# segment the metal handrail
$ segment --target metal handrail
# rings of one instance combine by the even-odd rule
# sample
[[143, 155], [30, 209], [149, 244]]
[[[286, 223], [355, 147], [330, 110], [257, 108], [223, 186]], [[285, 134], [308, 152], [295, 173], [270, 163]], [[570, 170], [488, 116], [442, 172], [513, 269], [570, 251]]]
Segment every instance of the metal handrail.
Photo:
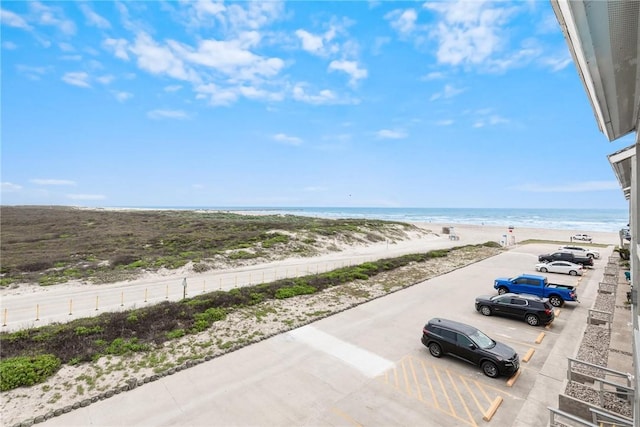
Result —
[[563, 426], [567, 424], [561, 423], [556, 423], [556, 416], [560, 416], [580, 424], [580, 425], [588, 427], [598, 427], [598, 425], [585, 420], [581, 418], [566, 412], [560, 410], [555, 408], [547, 407], [550, 412], [550, 424], [549, 422], [550, 427]]
[[[633, 375], [629, 373], [615, 370], [605, 367], [587, 362], [583, 361], [573, 358], [568, 357], [569, 367], [567, 379], [571, 380], [570, 374], [572, 366], [572, 364], [582, 364], [603, 371], [608, 374], [621, 377], [627, 379], [627, 387], [631, 387], [631, 383], [633, 378]], [[587, 374], [581, 374], [583, 375], [591, 376]]]
[[617, 415], [594, 408], [588, 408], [592, 413], [592, 419], [594, 424], [601, 426], [603, 421], [614, 421], [616, 426], [625, 427], [633, 427], [634, 420], [630, 418]]

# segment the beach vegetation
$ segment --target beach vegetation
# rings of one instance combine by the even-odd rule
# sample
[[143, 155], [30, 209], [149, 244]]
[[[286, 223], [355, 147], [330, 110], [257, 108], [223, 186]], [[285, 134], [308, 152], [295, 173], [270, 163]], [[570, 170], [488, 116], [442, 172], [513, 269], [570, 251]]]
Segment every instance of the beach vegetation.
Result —
[[58, 358], [50, 354], [43, 354], [34, 356], [23, 356], [8, 358], [2, 358], [0, 361], [0, 391], [5, 391], [24, 386], [31, 386], [43, 382], [60, 368], [61, 362]]
[[[0, 287], [16, 283], [31, 283], [49, 286], [73, 280], [81, 280], [94, 283], [107, 283], [132, 279], [147, 271], [181, 268], [191, 262], [201, 271], [207, 264], [202, 261], [214, 258], [230, 261], [269, 260], [269, 252], [262, 250], [278, 248], [281, 257], [290, 254], [309, 256], [316, 254], [323, 243], [323, 237], [331, 237], [332, 243], [354, 241], [382, 241], [387, 237], [418, 229], [414, 225], [392, 221], [353, 219], [328, 219], [287, 215], [244, 215], [225, 212], [205, 212], [189, 210], [161, 210], [139, 211], [88, 209], [58, 206], [0, 206], [0, 224], [3, 234], [0, 256], [2, 260]], [[305, 236], [300, 240], [295, 240], [292, 235]]]
[[[3, 372], [10, 372], [7, 378], [33, 378], [32, 370], [36, 370], [39, 375], [52, 375], [55, 371], [51, 367], [49, 356], [62, 364], [78, 364], [99, 359], [111, 355], [123, 355], [133, 353], [149, 353], [163, 343], [206, 330], [216, 322], [223, 320], [232, 312], [255, 306], [261, 302], [317, 293], [323, 290], [351, 283], [366, 283], [371, 278], [379, 274], [431, 259], [445, 257], [450, 253], [467, 247], [447, 249], [368, 262], [327, 272], [232, 289], [228, 291], [214, 291], [176, 302], [167, 301], [146, 307], [117, 312], [107, 312], [94, 317], [73, 320], [67, 323], [55, 324], [8, 333], [0, 333], [0, 360], [9, 361], [17, 358], [18, 362], [6, 364]], [[262, 308], [252, 312], [256, 318], [262, 318], [270, 313], [277, 314], [274, 308]], [[369, 296], [367, 289], [358, 287], [350, 291], [354, 297]], [[222, 349], [232, 348], [238, 342], [228, 341], [222, 344]], [[32, 380], [15, 380], [11, 379], [6, 387]], [[47, 355], [45, 363], [34, 357]], [[281, 319], [284, 324], [293, 324], [291, 319]], [[46, 367], [37, 371], [38, 362]]]

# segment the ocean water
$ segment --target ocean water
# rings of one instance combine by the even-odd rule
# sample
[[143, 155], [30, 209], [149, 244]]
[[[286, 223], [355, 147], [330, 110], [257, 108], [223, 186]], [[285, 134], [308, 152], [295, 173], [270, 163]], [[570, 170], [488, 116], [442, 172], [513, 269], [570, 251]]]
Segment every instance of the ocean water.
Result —
[[250, 212], [265, 214], [273, 214], [307, 216], [322, 218], [342, 218], [375, 219], [405, 222], [431, 222], [441, 224], [465, 224], [494, 226], [573, 230], [587, 232], [592, 231], [615, 232], [626, 227], [629, 222], [628, 210], [622, 209], [512, 209], [502, 208], [498, 209], [488, 208], [365, 208], [343, 207], [191, 207], [170, 209], [211, 210]]

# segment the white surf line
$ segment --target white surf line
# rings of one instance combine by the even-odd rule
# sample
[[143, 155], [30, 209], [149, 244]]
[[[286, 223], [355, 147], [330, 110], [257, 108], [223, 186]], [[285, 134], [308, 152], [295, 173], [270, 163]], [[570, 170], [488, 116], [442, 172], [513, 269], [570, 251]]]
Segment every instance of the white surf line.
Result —
[[362, 349], [354, 345], [336, 338], [319, 330], [312, 326], [307, 325], [288, 332], [288, 334], [296, 340], [307, 345], [330, 355], [352, 366], [366, 376], [373, 378], [394, 367], [394, 363], [375, 354], [367, 350]]

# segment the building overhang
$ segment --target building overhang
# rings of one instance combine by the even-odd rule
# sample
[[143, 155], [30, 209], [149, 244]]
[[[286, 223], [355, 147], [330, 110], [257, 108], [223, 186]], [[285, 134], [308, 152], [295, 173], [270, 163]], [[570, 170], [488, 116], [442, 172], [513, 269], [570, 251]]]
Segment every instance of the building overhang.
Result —
[[595, 0], [551, 0], [552, 7], [563, 32], [579, 74], [593, 109], [599, 127], [610, 142], [636, 130], [639, 104], [639, 90], [640, 68], [638, 64], [640, 8], [640, 1], [616, 0], [607, 1]]
[[609, 155], [608, 154], [608, 159], [613, 169], [617, 179], [623, 191], [625, 197], [628, 201], [630, 199], [632, 180], [631, 173], [632, 175], [632, 168], [631, 159], [636, 153], [635, 145], [632, 145]]

